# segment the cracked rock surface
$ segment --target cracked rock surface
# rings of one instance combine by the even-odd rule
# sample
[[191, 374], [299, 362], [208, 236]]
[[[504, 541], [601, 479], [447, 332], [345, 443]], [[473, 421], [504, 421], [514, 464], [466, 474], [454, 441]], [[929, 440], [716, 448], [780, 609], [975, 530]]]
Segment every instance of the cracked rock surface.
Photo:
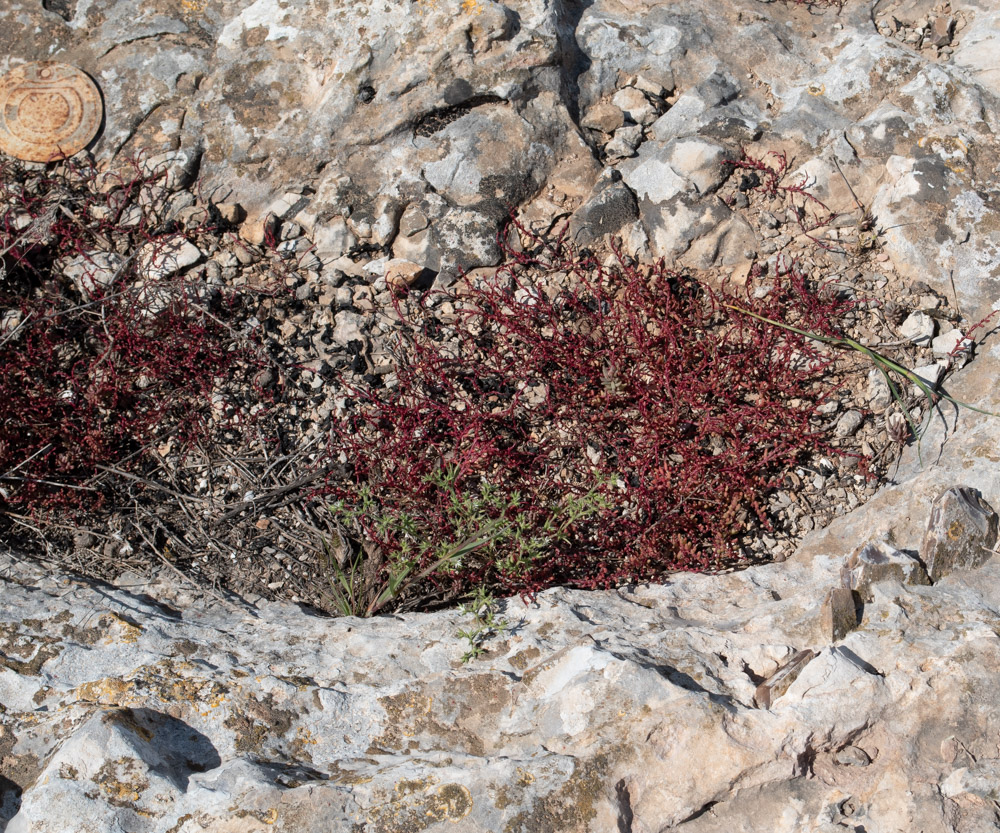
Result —
[[[931, 587], [886, 580], [872, 585], [859, 626], [834, 644], [823, 634], [820, 604], [825, 587], [837, 586], [842, 557], [820, 556], [721, 576], [680, 575], [666, 585], [597, 593], [551, 589], [529, 604], [509, 599], [502, 608], [511, 629], [487, 643], [486, 654], [463, 665], [460, 631], [470, 618], [454, 611], [373, 619], [321, 619], [287, 603], [223, 604], [163, 580], [140, 585], [99, 586], [9, 561], [5, 566], [2, 647], [4, 817], [9, 831], [378, 830], [636, 831], [823, 830], [844, 822], [870, 831], [983, 829], [995, 812], [981, 800], [1000, 725], [995, 680], [1000, 668], [1000, 565], [994, 558], [974, 572], [955, 572]], [[757, 686], [806, 648], [806, 661], [763, 709], [755, 705]]]
[[[889, 480], [868, 502], [810, 533], [786, 562], [718, 576], [677, 575], [665, 585], [595, 593], [556, 589], [501, 605], [510, 629], [486, 642], [486, 654], [462, 664], [470, 616], [452, 610], [368, 620], [320, 618], [291, 603], [201, 595], [167, 577], [124, 575], [112, 586], [5, 559], [0, 614], [0, 826], [10, 833], [256, 831], [587, 831], [761, 831], [983, 831], [997, 829], [1000, 647], [1000, 563], [983, 551], [930, 586], [915, 565], [934, 501], [957, 486], [994, 508], [1000, 506], [997, 419], [940, 403], [920, 444], [909, 446]], [[722, 161], [776, 149], [841, 219], [816, 232], [839, 281], [854, 280], [851, 256], [869, 251], [868, 284], [907, 283], [926, 310], [946, 297], [968, 327], [995, 309], [1000, 291], [1000, 116], [996, 14], [988, 0], [847, 2], [841, 11], [745, 0], [658, 3], [418, 2], [383, 6], [319, 0], [18, 1], [0, 28], [0, 72], [27, 60], [54, 59], [80, 65], [102, 86], [108, 122], [92, 152], [104, 162], [144, 148], [180, 154], [220, 201], [241, 203], [263, 236], [270, 211], [314, 241], [336, 339], [348, 344], [364, 319], [346, 308], [363, 295], [365, 264], [393, 256], [438, 275], [495, 261], [495, 229], [511, 204], [549, 219], [574, 217], [571, 232], [617, 233], [626, 253], [646, 252], [726, 275], [803, 250], [802, 229], [776, 205], [759, 230], [745, 221], [746, 190], [727, 183]], [[831, 633], [822, 607], [852, 554], [869, 543], [864, 567], [893, 563], [855, 596], [857, 626]], [[981, 344], [976, 360], [944, 382], [950, 395], [988, 411], [1000, 411], [996, 335]], [[358, 267], [352, 292], [326, 278], [345, 257]], [[870, 410], [889, 429], [884, 392], [873, 389]], [[93, 270], [75, 275], [82, 292], [102, 278]]]

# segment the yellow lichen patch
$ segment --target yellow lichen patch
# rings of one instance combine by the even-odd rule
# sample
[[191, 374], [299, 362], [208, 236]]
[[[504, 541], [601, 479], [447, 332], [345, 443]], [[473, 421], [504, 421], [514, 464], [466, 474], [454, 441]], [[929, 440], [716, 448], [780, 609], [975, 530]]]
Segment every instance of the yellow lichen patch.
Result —
[[366, 820], [374, 833], [418, 833], [433, 824], [443, 821], [457, 822], [469, 815], [475, 804], [468, 788], [461, 784], [449, 783], [435, 787], [436, 779], [432, 776], [422, 779], [409, 779], [398, 782], [388, 800], [375, 806]]
[[515, 833], [522, 830], [586, 830], [597, 813], [597, 805], [605, 795], [614, 762], [624, 757], [631, 756], [635, 751], [621, 746], [587, 760], [577, 760], [574, 770], [561, 787], [553, 793], [539, 800], [534, 807], [511, 818], [504, 829], [504, 833]]
[[116, 806], [130, 808], [140, 800], [142, 792], [148, 788], [149, 782], [136, 760], [128, 757], [121, 757], [104, 763], [92, 780], [100, 789], [101, 793], [108, 802]]
[[[386, 732], [386, 736], [397, 734], [407, 738], [415, 736], [426, 723], [431, 711], [433, 703], [433, 697], [412, 692], [404, 692], [399, 694], [380, 698], [380, 703], [385, 710], [393, 725], [391, 730]], [[387, 740], [393, 740], [390, 736]]]
[[443, 785], [437, 789], [434, 795], [429, 798], [428, 803], [427, 815], [437, 821], [446, 820], [456, 822], [467, 816], [472, 810], [474, 803], [470, 791], [464, 785], [453, 783]]
[[241, 809], [233, 811], [237, 817], [242, 819], [253, 818], [269, 826], [275, 824], [279, 817], [278, 809], [273, 807], [266, 810], [251, 810]]
[[314, 745], [318, 743], [317, 739], [313, 738], [311, 731], [303, 727], [299, 727], [296, 733], [298, 741], [303, 744]]
[[394, 790], [399, 796], [408, 796], [423, 792], [429, 787], [437, 783], [437, 779], [433, 776], [427, 776], [426, 778], [420, 779], [405, 779], [400, 781], [395, 785]]
[[313, 736], [311, 731], [300, 725], [296, 730], [295, 736], [290, 745], [291, 753], [298, 757], [312, 759], [307, 747], [316, 745], [319, 741]]
[[473, 14], [477, 15], [482, 14], [483, 9], [478, 0], [463, 0], [461, 7], [464, 12], [468, 14]]
[[102, 678], [97, 680], [85, 682], [76, 687], [74, 692], [76, 699], [94, 704], [120, 706], [136, 699], [132, 695], [132, 684], [119, 678]]
[[[217, 681], [183, 676], [184, 672], [194, 672], [197, 668], [189, 662], [164, 659], [145, 669], [144, 682], [162, 701], [170, 703], [190, 703], [205, 706], [210, 710], [217, 708], [229, 699], [230, 690]], [[210, 711], [201, 711], [201, 716], [207, 716]]]
[[107, 632], [103, 640], [104, 644], [113, 644], [117, 643], [132, 644], [137, 642], [142, 632], [142, 626], [114, 612], [107, 612], [100, 617], [99, 622], [100, 627], [104, 628]]

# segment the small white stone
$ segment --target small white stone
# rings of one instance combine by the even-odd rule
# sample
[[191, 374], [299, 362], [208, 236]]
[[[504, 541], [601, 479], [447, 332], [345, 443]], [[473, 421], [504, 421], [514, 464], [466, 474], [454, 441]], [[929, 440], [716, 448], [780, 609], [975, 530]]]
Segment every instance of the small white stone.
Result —
[[863, 416], [859, 411], [851, 410], [844, 413], [838, 420], [834, 430], [835, 436], [842, 438], [853, 436], [857, 431], [863, 422]]
[[340, 311], [335, 318], [335, 326], [332, 335], [333, 341], [342, 346], [346, 347], [349, 342], [354, 340], [363, 341], [364, 337], [361, 330], [365, 322], [365, 318], [357, 313], [346, 311]]
[[961, 350], [965, 351], [971, 348], [972, 344], [971, 340], [966, 338], [962, 332], [958, 328], [954, 328], [932, 339], [932, 350], [935, 356], [948, 356], [957, 351], [960, 345], [962, 345]]
[[935, 334], [936, 326], [934, 319], [922, 312], [914, 312], [908, 316], [898, 330], [900, 336], [916, 344], [929, 345]]
[[[912, 372], [923, 381], [932, 389], [936, 389], [948, 368], [948, 361], [938, 361], [933, 364], [914, 368]], [[923, 393], [918, 386], [913, 385], [915, 393]]]
[[166, 241], [156, 241], [146, 244], [140, 252], [138, 259], [140, 275], [148, 280], [158, 280], [176, 273], [196, 263], [202, 258], [203, 254], [199, 248], [189, 241], [180, 236]]
[[70, 261], [64, 269], [64, 275], [72, 280], [77, 289], [82, 296], [89, 299], [99, 292], [103, 292], [110, 288], [118, 274], [124, 260], [121, 256], [114, 252], [102, 252], [98, 251], [79, 256]]
[[891, 405], [893, 399], [890, 387], [883, 373], [875, 367], [868, 374], [868, 405], [872, 411], [879, 413], [883, 411]]
[[632, 125], [617, 129], [612, 139], [606, 144], [604, 149], [607, 156], [612, 159], [632, 157], [642, 140], [642, 127], [638, 125]]
[[647, 94], [661, 98], [666, 95], [666, 91], [660, 83], [640, 75], [636, 77], [634, 84], [635, 88]]
[[631, 87], [627, 87], [615, 93], [611, 100], [613, 105], [619, 108], [625, 115], [629, 119], [637, 124], [644, 125], [652, 124], [657, 117], [655, 108], [641, 91]]

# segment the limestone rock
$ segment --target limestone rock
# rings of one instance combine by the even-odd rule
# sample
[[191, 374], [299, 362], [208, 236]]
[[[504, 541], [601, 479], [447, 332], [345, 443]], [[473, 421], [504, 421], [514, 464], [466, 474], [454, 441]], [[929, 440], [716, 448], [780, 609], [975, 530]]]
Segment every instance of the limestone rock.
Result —
[[[701, 832], [773, 830], [763, 819], [775, 807], [794, 807], [786, 829], [818, 831], [847, 817], [874, 833], [889, 833], [904, 815], [925, 828], [942, 813], [942, 791], [962, 801], [990, 779], [966, 761], [943, 760], [936, 750], [944, 737], [987, 762], [997, 714], [995, 635], [1000, 566], [994, 562], [933, 587], [876, 582], [861, 625], [832, 647], [796, 650], [816, 640], [816, 598], [837, 574], [835, 559], [817, 557], [715, 576], [678, 574], [663, 585], [597, 593], [554, 589], [530, 602], [508, 599], [499, 613], [517, 627], [488, 644], [483, 658], [462, 664], [464, 615], [454, 610], [368, 620], [319, 618], [286, 603], [219, 601], [161, 578], [147, 583], [126, 575], [118, 588], [97, 585], [7, 561], [0, 683], [7, 751], [1, 773], [22, 791], [2, 806], [10, 830], [167, 831], [193, 817], [209, 829], [329, 830], [349, 827], [357, 817], [371, 818], [383, 829], [486, 829], [613, 830], [627, 821], [636, 829], [681, 825]], [[763, 683], [769, 708], [754, 708], [754, 696]], [[962, 819], [974, 818], [975, 807], [961, 804]]]
[[399, 292], [414, 284], [424, 269], [418, 265], [402, 259], [393, 259], [386, 263], [384, 276], [387, 286], [394, 291]]
[[955, 19], [951, 16], [943, 16], [939, 15], [933, 19], [931, 26], [930, 42], [934, 45], [940, 47], [946, 46], [951, 43], [955, 26]]
[[933, 339], [932, 346], [933, 353], [937, 356], [948, 356], [957, 351], [971, 348], [971, 341], [965, 337], [962, 331], [957, 328], [953, 328]]
[[632, 87], [626, 87], [618, 92], [612, 97], [611, 102], [614, 106], [620, 109], [629, 120], [640, 125], [650, 125], [656, 118], [656, 109], [647, 97], [639, 90]]
[[835, 759], [838, 764], [842, 766], [847, 766], [866, 767], [870, 765], [872, 760], [870, 755], [864, 750], [854, 745], [848, 745], [836, 753]]
[[926, 570], [921, 562], [883, 541], [872, 541], [856, 549], [847, 560], [841, 572], [843, 586], [856, 592], [864, 602], [872, 599], [871, 586], [882, 581], [898, 581], [905, 584], [926, 585], [930, 583]]
[[93, 251], [74, 258], [64, 267], [63, 272], [73, 283], [82, 297], [89, 300], [98, 292], [106, 292], [111, 286], [116, 278], [121, 276], [120, 271], [125, 258], [114, 252]]
[[364, 341], [363, 329], [367, 322], [366, 317], [355, 312], [347, 311], [341, 311], [335, 315], [335, 325], [332, 335], [333, 341], [344, 348], [352, 341]]
[[[366, 621], [319, 619], [290, 604], [204, 597], [161, 578], [101, 586], [12, 561], [4, 564], [0, 689], [4, 712], [0, 817], [10, 831], [350, 830], [679, 831], [694, 833], [993, 829], [998, 721], [1000, 566], [988, 558], [997, 522], [983, 502], [1000, 500], [996, 455], [1000, 431], [994, 418], [966, 411], [931, 422], [919, 448], [907, 448], [895, 477], [867, 505], [812, 534], [788, 562], [716, 576], [669, 575], [661, 585], [596, 592], [557, 589], [502, 604], [512, 629], [463, 666], [465, 618], [455, 610]], [[333, 287], [348, 274], [366, 278], [391, 254], [453, 278], [459, 267], [496, 262], [495, 235], [509, 208], [533, 200], [568, 158], [577, 158], [575, 233], [618, 225], [625, 253], [731, 266], [753, 260], [763, 244], [715, 194], [742, 148], [785, 150], [834, 212], [856, 211], [831, 158], [835, 157], [876, 223], [885, 273], [929, 284], [976, 321], [992, 310], [1000, 258], [993, 180], [1000, 159], [996, 13], [981, 2], [952, 2], [952, 58], [903, 45], [872, 25], [872, 3], [847, 3], [834, 18], [800, 4], [677, 1], [665, 4], [468, 3], [377, 6], [325, 1], [69, 2], [24, 4], [0, 26], [0, 67], [56, 56], [85, 68], [102, 87], [108, 120], [93, 152], [102, 164], [147, 147], [167, 169], [157, 186], [171, 192], [198, 174], [206, 190], [243, 205], [251, 222], [270, 211], [314, 241]], [[625, 126], [603, 104], [627, 87], [651, 103], [677, 89], [674, 103], [645, 129], [633, 129], [613, 199], [596, 186], [603, 135]], [[849, 562], [847, 584], [864, 598], [863, 618], [838, 640], [817, 609], [838, 580], [845, 555], [890, 531], [901, 550], [876, 549]], [[949, 380], [949, 392], [988, 411], [1000, 410], [999, 361], [988, 339], [976, 361]], [[915, 558], [931, 501], [957, 481], [978, 491], [921, 553], [939, 583], [926, 587]], [[333, 293], [336, 342], [364, 341], [366, 318], [353, 309], [354, 294]], [[940, 39], [932, 0], [898, 0], [887, 13]], [[801, 650], [797, 678], [768, 688]], [[251, 244], [236, 252], [242, 264], [262, 257]], [[753, 707], [763, 684], [770, 708]]]
[[604, 147], [605, 155], [612, 160], [618, 160], [633, 157], [643, 138], [643, 131], [640, 125], [628, 125], [616, 129], [612, 138]]
[[860, 412], [855, 410], [850, 410], [841, 415], [837, 421], [834, 430], [835, 436], [843, 438], [853, 436], [863, 424], [864, 418]]
[[917, 344], [928, 346], [935, 335], [936, 325], [934, 319], [922, 312], [914, 312], [907, 317], [899, 328], [899, 335]]
[[624, 125], [624, 114], [620, 108], [609, 102], [600, 102], [588, 108], [581, 120], [581, 126], [610, 134]]
[[[922, 381], [924, 385], [932, 390], [936, 390], [940, 384], [949, 367], [949, 362], [945, 360], [939, 360], [931, 365], [923, 365], [911, 368], [914, 375]], [[915, 383], [910, 386], [915, 395], [923, 395], [924, 391], [920, 386]]]
[[972, 767], [963, 767], [955, 770], [942, 784], [942, 793], [949, 798], [954, 798], [961, 795], [971, 795], [994, 802], [1000, 800], [1000, 759], [995, 758], [977, 761]]
[[868, 372], [868, 404], [873, 412], [880, 413], [886, 410], [893, 402], [892, 391], [884, 373], [876, 367]]
[[857, 611], [853, 592], [846, 588], [833, 588], [826, 595], [821, 610], [822, 629], [824, 637], [833, 642], [841, 641], [850, 631], [855, 629], [858, 623]]
[[921, 559], [926, 564], [930, 578], [935, 581], [957, 570], [973, 570], [982, 566], [991, 556], [997, 541], [998, 529], [998, 515], [975, 489], [967, 487], [953, 487], [943, 492], [934, 503], [921, 547]]
[[141, 249], [137, 258], [138, 274], [146, 280], [155, 281], [175, 274], [198, 262], [204, 255], [196, 245], [181, 237], [176, 237], [167, 240], [151, 242]]
[[611, 169], [599, 179], [587, 200], [574, 214], [570, 221], [570, 234], [575, 243], [580, 246], [590, 245], [604, 235], [616, 233], [623, 227], [638, 218], [638, 209], [634, 193], [622, 180], [617, 170]]

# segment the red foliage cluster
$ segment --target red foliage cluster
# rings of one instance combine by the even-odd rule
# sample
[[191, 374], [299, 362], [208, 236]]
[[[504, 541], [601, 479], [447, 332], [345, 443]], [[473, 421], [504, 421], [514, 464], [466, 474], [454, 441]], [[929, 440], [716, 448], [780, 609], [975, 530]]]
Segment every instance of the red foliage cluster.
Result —
[[725, 160], [724, 164], [748, 171], [740, 185], [740, 191], [759, 191], [768, 196], [780, 196], [791, 203], [796, 221], [802, 231], [808, 233], [828, 224], [838, 215], [809, 191], [809, 183], [804, 180], [789, 184], [783, 184], [788, 172], [788, 162], [786, 154], [782, 152], [770, 151], [762, 158], [756, 158], [750, 155], [744, 150], [740, 160]]
[[[843, 8], [848, 0], [791, 0], [796, 5], [805, 6], [810, 9], [818, 7], [833, 7], [839, 9]], [[787, 4], [790, 0], [784, 0]]]
[[[814, 291], [795, 267], [746, 288], [711, 289], [693, 277], [658, 266], [640, 267], [623, 262], [609, 269], [558, 244], [546, 244], [519, 228], [531, 251], [506, 250], [507, 262], [494, 276], [400, 305], [405, 333], [397, 350], [398, 384], [388, 390], [352, 388], [353, 403], [334, 432], [333, 453], [348, 461], [352, 476], [332, 485], [335, 496], [356, 508], [365, 539], [392, 560], [403, 546], [394, 518], [404, 516], [434, 542], [454, 541], [454, 502], [481, 495], [484, 487], [503, 496], [493, 510], [530, 531], [553, 527], [568, 495], [583, 496], [595, 490], [601, 499], [596, 512], [572, 525], [543, 557], [511, 570], [477, 557], [430, 581], [464, 591], [483, 584], [501, 592], [533, 592], [559, 583], [588, 588], [655, 579], [670, 570], [711, 570], [740, 559], [737, 538], [756, 523], [767, 527], [766, 496], [786, 470], [808, 452], [825, 448], [814, 410], [832, 390], [825, 374], [829, 361], [802, 336], [765, 324], [735, 308], [832, 336], [845, 305], [827, 293]], [[444, 465], [458, 472], [453, 490], [440, 489], [432, 475]]]
[[[97, 506], [103, 494], [89, 481], [103, 468], [140, 469], [142, 448], [152, 441], [173, 437], [177, 447], [208, 434], [206, 415], [215, 383], [241, 361], [254, 361], [250, 351], [239, 349], [219, 310], [212, 316], [203, 280], [197, 289], [182, 277], [147, 277], [141, 290], [136, 287], [137, 263], [143, 250], [162, 254], [164, 241], [180, 240], [186, 232], [162, 218], [163, 203], [144, 199], [164, 192], [155, 185], [162, 172], [145, 172], [136, 164], [128, 177], [102, 179], [94, 168], [68, 166], [28, 169], [9, 159], [0, 164], [0, 373], [0, 508], [25, 513], [49, 507]], [[66, 261], [78, 256], [91, 265], [97, 251], [117, 254], [114, 278], [82, 289], [64, 276]]]

